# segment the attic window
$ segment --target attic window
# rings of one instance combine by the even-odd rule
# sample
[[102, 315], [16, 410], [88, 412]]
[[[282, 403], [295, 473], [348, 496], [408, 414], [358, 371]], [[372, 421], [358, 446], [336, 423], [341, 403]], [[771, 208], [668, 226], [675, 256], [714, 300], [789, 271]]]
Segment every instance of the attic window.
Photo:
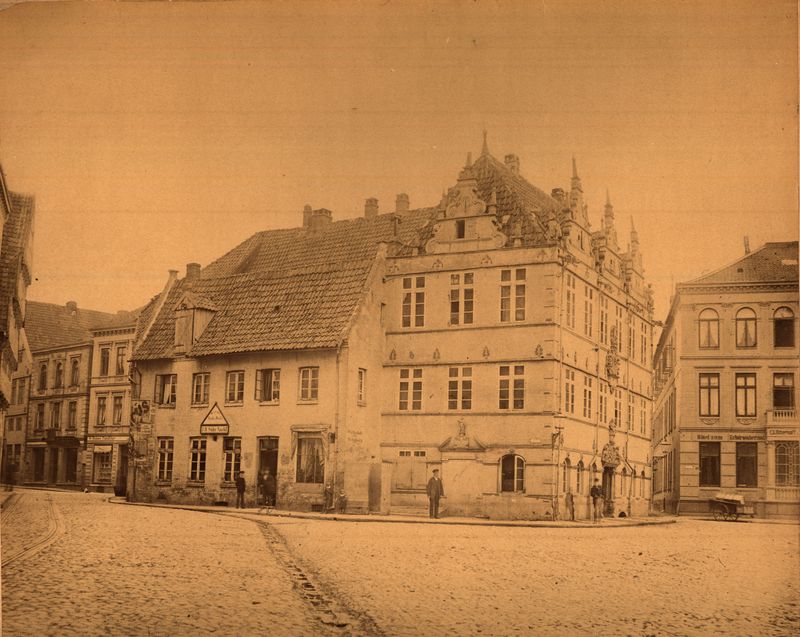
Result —
[[738, 268], [737, 269], [737, 273], [743, 273], [744, 269], [740, 267]]
[[465, 238], [466, 221], [462, 219], [456, 221], [456, 238], [461, 239]]

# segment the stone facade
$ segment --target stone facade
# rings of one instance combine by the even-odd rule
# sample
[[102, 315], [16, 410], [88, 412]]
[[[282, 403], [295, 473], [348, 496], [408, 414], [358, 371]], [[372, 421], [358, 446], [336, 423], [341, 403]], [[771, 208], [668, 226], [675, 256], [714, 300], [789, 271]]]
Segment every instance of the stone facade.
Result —
[[680, 513], [709, 513], [709, 501], [719, 493], [741, 495], [760, 517], [796, 517], [800, 512], [800, 427], [796, 407], [796, 387], [798, 367], [797, 323], [798, 307], [798, 243], [771, 243], [712, 274], [678, 285], [655, 356], [657, 396], [654, 408], [654, 503], [657, 509]]

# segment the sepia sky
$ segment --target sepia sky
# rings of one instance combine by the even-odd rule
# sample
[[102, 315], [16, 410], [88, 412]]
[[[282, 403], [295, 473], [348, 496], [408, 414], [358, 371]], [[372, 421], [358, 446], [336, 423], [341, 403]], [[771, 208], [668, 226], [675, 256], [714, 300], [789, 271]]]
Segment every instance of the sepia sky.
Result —
[[396, 193], [408, 192], [412, 208], [436, 204], [444, 188], [453, 185], [468, 151], [478, 155], [484, 126], [493, 155], [519, 154], [523, 176], [545, 191], [568, 186], [574, 153], [594, 224], [598, 228], [607, 187], [615, 206], [621, 242], [626, 245], [631, 215], [639, 232], [647, 276], [656, 289], [656, 318], [665, 316], [671, 283], [694, 277], [743, 255], [745, 234], [754, 249], [766, 241], [797, 240], [797, 9], [794, 1], [652, 2], [620, 0], [607, 2], [495, 2], [33, 3], [0, 10], [0, 156], [10, 189], [36, 195], [34, 282], [28, 298], [109, 311], [139, 307], [162, 288], [170, 268], [183, 270], [189, 260], [206, 264], [259, 230], [300, 225], [303, 204], [333, 209], [335, 219], [363, 214], [364, 198], [378, 196], [382, 212], [392, 212]]

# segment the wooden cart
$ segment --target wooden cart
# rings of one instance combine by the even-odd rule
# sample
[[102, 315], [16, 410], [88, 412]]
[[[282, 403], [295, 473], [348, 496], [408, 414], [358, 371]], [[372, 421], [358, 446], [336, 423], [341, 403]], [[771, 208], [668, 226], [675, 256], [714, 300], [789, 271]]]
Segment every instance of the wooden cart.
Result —
[[744, 497], [736, 494], [719, 494], [710, 500], [710, 508], [715, 520], [736, 521], [740, 515], [748, 515], [752, 517], [755, 515], [753, 506], [745, 504]]

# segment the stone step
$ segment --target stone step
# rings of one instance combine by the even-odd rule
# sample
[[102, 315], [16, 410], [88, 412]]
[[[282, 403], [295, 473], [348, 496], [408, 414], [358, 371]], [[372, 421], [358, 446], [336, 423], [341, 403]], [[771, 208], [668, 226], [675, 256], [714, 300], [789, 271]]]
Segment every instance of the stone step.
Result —
[[429, 511], [428, 507], [412, 506], [404, 506], [392, 505], [390, 512], [391, 515], [421, 517], [429, 517]]

